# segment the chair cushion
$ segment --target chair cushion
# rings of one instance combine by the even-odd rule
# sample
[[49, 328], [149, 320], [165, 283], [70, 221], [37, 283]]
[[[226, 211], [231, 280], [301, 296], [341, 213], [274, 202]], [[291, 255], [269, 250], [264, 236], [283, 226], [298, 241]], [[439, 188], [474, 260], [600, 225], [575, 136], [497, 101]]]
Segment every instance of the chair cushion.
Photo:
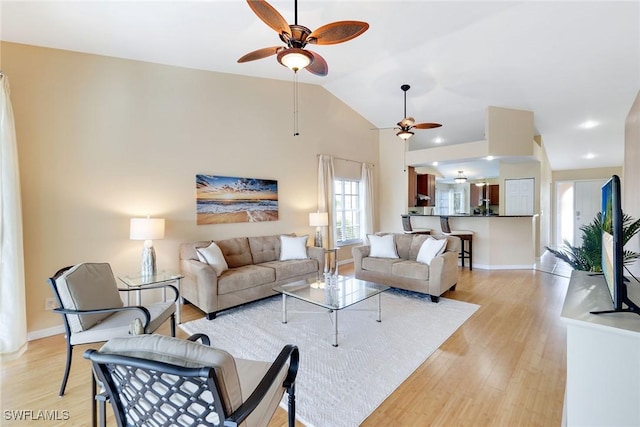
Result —
[[296, 260], [307, 259], [308, 257], [306, 245], [308, 239], [308, 235], [294, 237], [290, 236], [282, 235], [280, 237], [281, 244], [279, 261]]
[[409, 279], [422, 280], [429, 280], [429, 265], [417, 262], [415, 261], [403, 260], [393, 264], [391, 270], [393, 276], [405, 278]]
[[429, 238], [424, 241], [418, 254], [416, 258], [418, 262], [430, 265], [430, 264], [434, 257], [438, 256], [444, 252], [447, 241], [446, 239], [439, 239]]
[[116, 354], [157, 361], [190, 368], [201, 367], [213, 367], [220, 386], [221, 397], [228, 413], [235, 411], [243, 402], [242, 391], [234, 358], [226, 351], [186, 340], [154, 334], [110, 339], [100, 350], [101, 353]]
[[301, 260], [279, 261], [268, 262], [260, 264], [260, 266], [272, 268], [275, 272], [275, 281], [281, 281], [300, 276], [308, 275], [318, 271], [318, 262], [314, 259], [305, 259]]
[[[279, 404], [286, 389], [282, 386], [287, 373], [288, 365], [285, 366], [279, 373], [277, 380], [273, 383], [263, 399], [253, 412], [248, 416], [244, 424], [248, 427], [255, 427], [268, 425]], [[241, 359], [235, 359], [243, 397], [246, 400], [255, 389], [270, 367], [271, 363], [266, 362]]]
[[367, 236], [369, 240], [370, 246], [370, 257], [386, 258], [390, 258], [395, 259], [399, 258], [395, 245], [394, 236], [393, 234], [389, 234], [383, 236], [369, 235]]
[[202, 248], [198, 248], [196, 249], [199, 260], [208, 264], [213, 268], [217, 276], [219, 276], [228, 269], [228, 265], [226, 261], [222, 252], [219, 247], [215, 242], [211, 242], [209, 246]]
[[[75, 266], [65, 272], [56, 279], [56, 285], [64, 308], [78, 310], [88, 310], [106, 308], [118, 308], [123, 306], [112, 270], [108, 263], [83, 263]], [[76, 316], [69, 315], [68, 320], [72, 332], [79, 332], [90, 328], [110, 316], [111, 313]]]
[[270, 283], [275, 281], [276, 277], [274, 269], [266, 267], [262, 265], [247, 265], [241, 267], [230, 269], [224, 272], [218, 279], [218, 295], [222, 295], [245, 289], [251, 288], [265, 284]]

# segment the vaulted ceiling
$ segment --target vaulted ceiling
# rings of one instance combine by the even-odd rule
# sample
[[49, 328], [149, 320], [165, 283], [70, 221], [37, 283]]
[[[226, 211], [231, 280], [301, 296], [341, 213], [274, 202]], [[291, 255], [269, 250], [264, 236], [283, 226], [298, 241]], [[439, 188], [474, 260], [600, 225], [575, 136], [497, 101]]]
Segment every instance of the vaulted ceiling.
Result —
[[[625, 118], [640, 87], [640, 5], [638, 1], [524, 1], [520, 2], [363, 0], [353, 1], [298, 1], [298, 23], [313, 29], [330, 22], [342, 20], [368, 21], [370, 29], [361, 36], [343, 44], [311, 47], [328, 61], [329, 74], [322, 78], [301, 70], [299, 81], [323, 86], [379, 128], [393, 127], [403, 116], [402, 84], [412, 85], [407, 95], [407, 114], [420, 122], [442, 122], [442, 128], [416, 131], [409, 148], [414, 149], [484, 140], [485, 109], [489, 105], [534, 111], [536, 130], [543, 138], [553, 170], [622, 166]], [[238, 65], [237, 59], [249, 51], [282, 43], [274, 31], [257, 18], [245, 1], [1, 1], [1, 40], [214, 71], [285, 80], [292, 80], [292, 72], [277, 63], [273, 57]], [[294, 17], [294, 0], [272, 0], [271, 4], [292, 24]]]

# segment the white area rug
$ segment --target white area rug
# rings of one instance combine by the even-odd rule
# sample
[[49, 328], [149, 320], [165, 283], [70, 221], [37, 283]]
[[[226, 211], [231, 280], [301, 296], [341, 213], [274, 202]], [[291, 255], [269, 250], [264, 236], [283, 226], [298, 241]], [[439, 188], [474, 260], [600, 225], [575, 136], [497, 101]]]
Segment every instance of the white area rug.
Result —
[[[288, 324], [282, 324], [282, 297], [274, 297], [221, 313], [216, 319], [209, 321], [204, 318], [180, 325], [188, 334], [205, 333], [210, 337], [212, 346], [225, 349], [238, 358], [273, 361], [285, 343], [297, 345], [300, 351], [300, 363], [296, 383], [296, 417], [308, 426], [324, 427], [357, 426], [368, 416], [425, 360], [480, 307], [476, 305], [443, 298], [437, 304], [430, 302], [430, 297], [392, 289], [382, 294], [382, 322], [376, 322], [377, 298], [372, 298], [338, 312], [339, 334], [339, 347], [333, 347], [333, 325], [328, 310], [288, 297]], [[280, 406], [286, 409], [286, 393]]]

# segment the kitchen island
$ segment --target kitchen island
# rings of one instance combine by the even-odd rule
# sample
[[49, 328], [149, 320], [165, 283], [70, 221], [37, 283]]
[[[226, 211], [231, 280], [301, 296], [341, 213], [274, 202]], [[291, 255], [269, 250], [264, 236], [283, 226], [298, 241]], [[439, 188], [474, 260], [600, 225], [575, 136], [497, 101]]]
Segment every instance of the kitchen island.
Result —
[[441, 233], [440, 217], [448, 217], [451, 230], [468, 230], [473, 232], [473, 268], [488, 269], [533, 269], [535, 263], [536, 245], [538, 240], [535, 232], [537, 216], [533, 215], [516, 216], [510, 215], [432, 215], [410, 214], [412, 227], [416, 229], [430, 228], [435, 233]]

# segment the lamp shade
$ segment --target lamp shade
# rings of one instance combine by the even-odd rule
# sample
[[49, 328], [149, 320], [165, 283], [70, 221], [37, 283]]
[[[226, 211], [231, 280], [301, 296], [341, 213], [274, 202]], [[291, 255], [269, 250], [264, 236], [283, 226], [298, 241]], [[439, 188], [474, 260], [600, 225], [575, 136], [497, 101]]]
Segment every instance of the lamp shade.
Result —
[[314, 58], [311, 54], [303, 49], [297, 48], [289, 48], [283, 50], [279, 52], [277, 56], [277, 60], [283, 65], [289, 68], [295, 72], [306, 67], [312, 63]]
[[131, 218], [130, 223], [130, 240], [155, 240], [164, 238], [165, 220], [156, 218]]
[[396, 134], [397, 136], [406, 141], [407, 140], [413, 136], [414, 134], [413, 132], [406, 130], [402, 130]]
[[460, 183], [465, 183], [467, 180], [468, 179], [464, 176], [463, 171], [458, 171], [458, 174], [456, 178], [454, 179], [455, 183], [462, 184]]
[[309, 225], [312, 226], [319, 227], [328, 226], [329, 222], [328, 221], [328, 213], [326, 212], [315, 212], [309, 214]]

